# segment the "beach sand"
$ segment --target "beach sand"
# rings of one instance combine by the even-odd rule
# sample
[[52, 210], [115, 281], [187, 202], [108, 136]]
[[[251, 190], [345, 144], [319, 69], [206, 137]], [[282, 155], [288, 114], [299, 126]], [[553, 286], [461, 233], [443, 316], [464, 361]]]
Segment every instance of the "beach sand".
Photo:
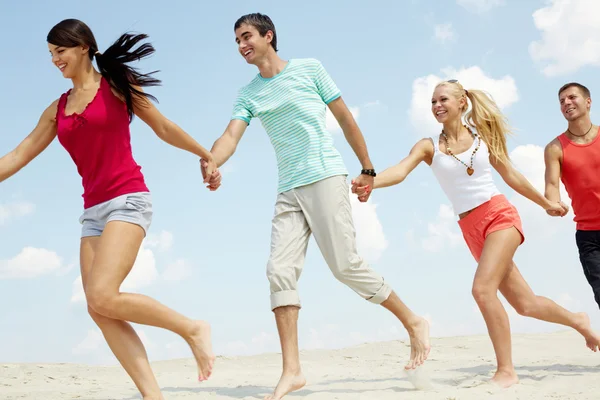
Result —
[[[414, 374], [407, 375], [403, 368], [409, 353], [408, 343], [400, 341], [367, 344], [339, 350], [321, 350], [303, 351], [301, 356], [304, 372], [308, 382], [306, 387], [285, 398], [313, 400], [355, 400], [372, 399], [383, 400], [420, 399], [435, 400], [528, 399], [600, 399], [600, 352], [594, 353], [585, 347], [584, 340], [572, 331], [546, 334], [513, 335], [514, 362], [521, 380], [517, 386], [501, 391], [486, 383], [494, 372], [495, 362], [488, 336], [453, 337], [432, 339], [433, 348], [426, 366]], [[21, 399], [60, 400], [139, 399], [136, 389], [119, 366], [104, 367], [68, 364], [0, 364], [0, 398], [4, 400]], [[198, 383], [195, 378], [195, 362], [191, 359], [152, 362], [166, 399], [208, 399], [215, 400], [238, 399], [261, 399], [272, 390], [279, 377], [281, 361], [278, 353], [244, 357], [218, 357], [213, 377], [207, 382]]]

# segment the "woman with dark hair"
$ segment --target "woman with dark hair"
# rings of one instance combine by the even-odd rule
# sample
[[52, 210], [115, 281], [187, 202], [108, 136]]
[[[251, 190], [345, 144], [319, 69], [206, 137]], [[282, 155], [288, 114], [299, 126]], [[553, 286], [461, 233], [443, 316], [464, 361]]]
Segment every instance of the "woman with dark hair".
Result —
[[[143, 91], [142, 87], [159, 85], [160, 81], [131, 67], [126, 63], [139, 60], [153, 53], [155, 49], [147, 43], [133, 49], [148, 36], [124, 34], [104, 52], [100, 53], [91, 29], [79, 20], [67, 19], [53, 27], [46, 38], [54, 66], [59, 68], [63, 76], [73, 82], [73, 88], [62, 95], [44, 111], [35, 129], [12, 151], [0, 159], [0, 182], [12, 176], [42, 152], [57, 137], [73, 159], [82, 178], [84, 211], [80, 219], [82, 226], [80, 250], [81, 273], [90, 315], [102, 331], [109, 346], [140, 391], [144, 399], [163, 399], [142, 343], [129, 322], [165, 328], [180, 335], [190, 346], [198, 365], [199, 380], [205, 380], [211, 375], [214, 359], [211, 342], [210, 325], [203, 321], [194, 321], [143, 295], [120, 292], [120, 286], [131, 270], [152, 219], [152, 201], [140, 167], [132, 156], [129, 125], [135, 114], [151, 127], [158, 137], [171, 145], [190, 152], [208, 162], [206, 181], [219, 174], [211, 154], [178, 126], [163, 116], [149, 99], [156, 99]], [[91, 63], [95, 57], [98, 70]]]

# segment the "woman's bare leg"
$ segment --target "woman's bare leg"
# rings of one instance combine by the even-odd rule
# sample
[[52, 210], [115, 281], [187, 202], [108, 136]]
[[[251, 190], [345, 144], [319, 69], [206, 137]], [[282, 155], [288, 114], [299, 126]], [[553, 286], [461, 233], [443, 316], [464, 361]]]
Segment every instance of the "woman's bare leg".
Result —
[[88, 304], [95, 312], [108, 318], [126, 321], [163, 328], [178, 334], [185, 339], [190, 346], [198, 365], [199, 380], [204, 380], [209, 378], [211, 374], [215, 357], [212, 351], [210, 325], [203, 321], [192, 320], [176, 312], [157, 301], [145, 295], [120, 292], [120, 286], [131, 270], [135, 261], [145, 233], [140, 226], [121, 221], [110, 221], [106, 225], [97, 245], [92, 268], [88, 278], [86, 294]]

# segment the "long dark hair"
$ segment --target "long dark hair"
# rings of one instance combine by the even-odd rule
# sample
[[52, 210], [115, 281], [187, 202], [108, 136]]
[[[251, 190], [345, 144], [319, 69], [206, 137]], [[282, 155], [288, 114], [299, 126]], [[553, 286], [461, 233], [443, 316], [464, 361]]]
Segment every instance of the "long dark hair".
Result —
[[134, 85], [142, 87], [160, 85], [161, 81], [151, 76], [155, 71], [145, 74], [126, 64], [137, 61], [154, 53], [155, 49], [151, 44], [145, 43], [133, 50], [131, 49], [149, 36], [142, 34], [123, 34], [107, 49], [101, 53], [91, 29], [82, 21], [75, 19], [66, 19], [54, 26], [47, 35], [47, 42], [58, 46], [70, 48], [80, 46], [89, 46], [88, 54], [91, 60], [95, 59], [100, 73], [109, 83], [125, 100], [130, 121], [134, 118], [134, 103], [143, 97], [157, 101], [155, 97], [150, 94], [137, 90]]

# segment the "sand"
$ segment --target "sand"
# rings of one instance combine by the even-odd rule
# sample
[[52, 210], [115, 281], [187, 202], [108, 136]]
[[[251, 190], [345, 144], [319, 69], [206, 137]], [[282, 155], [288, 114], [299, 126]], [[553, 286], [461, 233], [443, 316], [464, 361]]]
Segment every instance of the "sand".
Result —
[[[489, 339], [485, 336], [475, 336], [432, 339], [433, 349], [426, 366], [408, 377], [403, 368], [409, 353], [408, 343], [400, 341], [367, 344], [339, 350], [303, 351], [301, 357], [308, 385], [286, 399], [327, 400], [339, 399], [348, 400], [368, 399], [387, 400], [414, 399], [447, 400], [516, 399], [600, 399], [600, 353], [594, 353], [585, 347], [583, 340], [574, 332], [559, 332], [547, 334], [513, 335], [514, 361], [521, 380], [519, 384], [501, 391], [486, 383], [494, 371], [495, 363]], [[140, 399], [138, 392], [119, 366], [106, 367], [66, 364], [0, 364], [0, 399], [88, 400], [105, 399]], [[152, 363], [166, 399], [208, 399], [215, 400], [238, 399], [261, 399], [272, 390], [280, 375], [280, 354], [265, 354], [251, 357], [218, 357], [214, 375], [208, 382], [198, 383], [195, 379], [195, 364], [191, 358]]]

